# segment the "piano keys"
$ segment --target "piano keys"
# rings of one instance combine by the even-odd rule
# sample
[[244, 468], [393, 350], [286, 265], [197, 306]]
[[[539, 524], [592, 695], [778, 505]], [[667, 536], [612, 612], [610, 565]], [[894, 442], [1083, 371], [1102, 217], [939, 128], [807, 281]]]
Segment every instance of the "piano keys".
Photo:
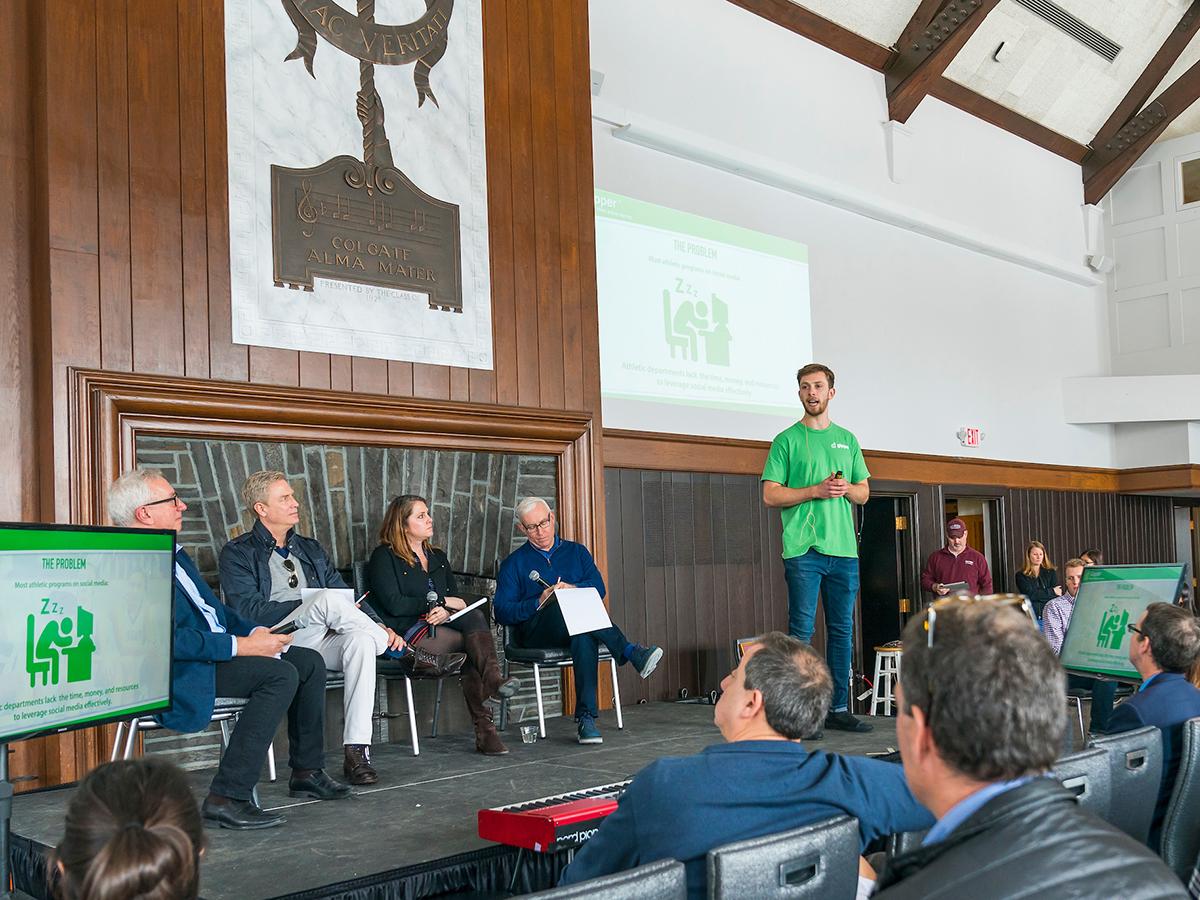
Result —
[[602, 819], [616, 810], [618, 799], [631, 781], [627, 780], [505, 806], [478, 810], [478, 835], [483, 839], [540, 852], [545, 852], [567, 847], [578, 847], [594, 834]]

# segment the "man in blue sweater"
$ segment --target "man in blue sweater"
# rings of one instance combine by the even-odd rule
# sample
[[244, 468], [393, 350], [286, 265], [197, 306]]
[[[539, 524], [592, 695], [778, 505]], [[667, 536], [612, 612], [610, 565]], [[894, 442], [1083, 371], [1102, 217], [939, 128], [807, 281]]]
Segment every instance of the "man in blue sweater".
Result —
[[713, 718], [727, 743], [713, 745], [693, 757], [662, 758], [640, 771], [620, 799], [618, 808], [582, 847], [560, 881], [572, 884], [669, 857], [685, 863], [689, 898], [706, 896], [706, 856], [709, 850], [733, 842], [785, 831], [841, 815], [856, 817], [859, 824], [860, 851], [875, 838], [897, 832], [928, 830], [934, 823], [933, 816], [914, 799], [899, 764], [806, 750], [799, 741], [819, 728], [831, 702], [832, 684], [828, 666], [806, 642], [775, 631], [748, 645], [738, 668], [725, 678]]
[[581, 544], [557, 537], [555, 515], [544, 499], [533, 497], [521, 500], [515, 510], [519, 530], [529, 539], [501, 563], [493, 605], [496, 621], [515, 628], [515, 643], [525, 647], [571, 649], [575, 678], [578, 741], [583, 744], [600, 744], [603, 739], [596, 725], [599, 643], [605, 644], [619, 664], [631, 662], [644, 679], [653, 672], [663, 654], [657, 646], [646, 647], [629, 642], [617, 626], [573, 636], [569, 634], [557, 601], [549, 602], [559, 588], [594, 587], [603, 598], [606, 588], [590, 552]]
[[1116, 708], [1109, 723], [1109, 732], [1122, 732], [1153, 725], [1160, 729], [1163, 749], [1162, 781], [1149, 835], [1149, 847], [1158, 851], [1163, 822], [1180, 764], [1183, 724], [1189, 719], [1200, 715], [1200, 691], [1187, 680], [1186, 674], [1200, 655], [1200, 621], [1185, 609], [1165, 603], [1151, 603], [1136, 623], [1126, 626], [1133, 635], [1128, 655], [1143, 680], [1138, 692]]

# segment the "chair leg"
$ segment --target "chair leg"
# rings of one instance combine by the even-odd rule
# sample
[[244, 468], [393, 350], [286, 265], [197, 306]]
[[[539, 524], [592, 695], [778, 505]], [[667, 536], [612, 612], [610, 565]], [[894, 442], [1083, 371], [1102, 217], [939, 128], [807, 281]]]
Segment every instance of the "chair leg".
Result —
[[406, 676], [405, 682], [407, 705], [413, 756], [420, 755], [419, 742], [411, 679]]
[[872, 694], [870, 704], [870, 716], [876, 716], [878, 707], [883, 701], [881, 686], [883, 675], [883, 658], [880, 653], [876, 653], [872, 689]]
[[277, 781], [277, 775], [276, 762], [273, 741], [269, 745], [267, 751], [267, 760], [269, 781], [273, 783]]
[[431, 734], [432, 739], [438, 737], [438, 730], [443, 693], [444, 678], [438, 678], [437, 683]]
[[617, 671], [617, 662], [615, 658], [611, 658], [610, 663], [612, 679], [614, 706], [619, 730], [623, 730], [623, 718]]
[[122, 737], [126, 723], [123, 721], [116, 722], [116, 730], [110, 756], [110, 762], [118, 760], [118, 752], [122, 742]]
[[540, 738], [545, 739], [547, 735], [545, 723], [542, 688], [540, 680], [540, 666], [534, 663], [533, 667], [538, 714]]
[[1074, 697], [1072, 699], [1076, 707], [1078, 725], [1080, 737], [1081, 745], [1086, 742], [1086, 735], [1083, 714], [1082, 698]]
[[[508, 697], [502, 697], [500, 701], [498, 719], [499, 717], [498, 728], [501, 731], [506, 730], [508, 722]], [[502, 680], [508, 680], [510, 673], [509, 662], [506, 655], [502, 664]]]

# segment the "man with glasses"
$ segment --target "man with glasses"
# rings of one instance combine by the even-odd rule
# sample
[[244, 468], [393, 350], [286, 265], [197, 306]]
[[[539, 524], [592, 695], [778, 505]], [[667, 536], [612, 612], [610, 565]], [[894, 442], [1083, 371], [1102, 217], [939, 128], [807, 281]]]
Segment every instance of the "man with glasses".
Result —
[[649, 677], [662, 657], [661, 648], [630, 643], [617, 626], [572, 636], [567, 629], [558, 602], [548, 602], [556, 589], [592, 586], [604, 597], [605, 584], [589, 551], [583, 545], [557, 537], [555, 516], [544, 499], [532, 497], [521, 500], [515, 510], [518, 528], [528, 541], [509, 555], [500, 566], [493, 606], [498, 623], [515, 627], [515, 643], [530, 648], [570, 648], [574, 667], [576, 696], [575, 716], [580, 744], [602, 744], [602, 737], [595, 723], [598, 713], [597, 696], [599, 643], [605, 644], [619, 665], [630, 661], [643, 679]]
[[[201, 810], [204, 818], [226, 828], [242, 830], [278, 826], [286, 820], [282, 815], [264, 811], [253, 802], [252, 793], [280, 720], [288, 714], [290, 795], [326, 800], [348, 797], [350, 788], [333, 780], [323, 770], [325, 668], [319, 653], [291, 645], [291, 636], [278, 635], [239, 616], [215, 596], [186, 552], [178, 549], [174, 568], [174, 657], [172, 677], [173, 709], [157, 718], [164, 727], [181, 732], [197, 732], [209, 726], [216, 696], [247, 698]], [[180, 531], [186, 507], [159, 470], [139, 467], [117, 479], [108, 491], [109, 518], [119, 526]]]
[[560, 882], [575, 883], [663, 859], [678, 859], [685, 864], [689, 897], [705, 897], [707, 888], [706, 857], [709, 850], [728, 843], [786, 831], [844, 814], [858, 819], [859, 852], [870, 842], [893, 833], [926, 830], [934, 823], [931, 814], [915, 800], [905, 783], [903, 770], [895, 763], [805, 749], [800, 740], [819, 726], [828, 709], [832, 688], [830, 673], [822, 658], [805, 642], [774, 631], [749, 642], [736, 668], [723, 679], [713, 718], [724, 740], [692, 756], [661, 758], [640, 771], [619, 800], [619, 807], [581, 848]]
[[[350, 589], [317, 540], [297, 534], [295, 528], [299, 521], [299, 503], [283, 472], [264, 469], [249, 476], [241, 487], [242, 500], [257, 518], [251, 530], [231, 540], [220, 552], [220, 581], [226, 602], [248, 620], [273, 627], [301, 605], [304, 588]], [[318, 651], [328, 669], [344, 672], [344, 775], [352, 785], [370, 785], [378, 782], [378, 774], [371, 763], [372, 717], [376, 685], [376, 656], [401, 651], [405, 640], [379, 621], [371, 618], [349, 600], [327, 594], [295, 621], [294, 644]]]
[[1129, 658], [1143, 680], [1138, 692], [1115, 709], [1110, 722], [1110, 732], [1122, 732], [1153, 725], [1160, 729], [1163, 749], [1163, 769], [1158, 800], [1150, 830], [1149, 846], [1158, 850], [1163, 821], [1180, 764], [1183, 724], [1189, 719], [1200, 716], [1200, 691], [1187, 680], [1187, 673], [1200, 657], [1200, 620], [1183, 608], [1162, 602], [1150, 604], [1136, 623], [1127, 626], [1132, 638], [1128, 653]]
[[880, 875], [876, 896], [886, 900], [1023, 897], [1182, 897], [1182, 884], [1149, 849], [1079, 807], [1075, 795], [1048, 774], [1065, 739], [1065, 675], [1037, 628], [1027, 601], [1013, 603], [965, 599], [939, 601], [926, 615], [912, 618], [903, 634], [904, 657], [898, 693], [897, 739], [907, 782], [916, 798], [938, 819], [919, 848], [889, 859]]
[[[1061, 655], [1062, 646], [1070, 622], [1086, 564], [1082, 559], [1073, 558], [1064, 565], [1064, 578], [1063, 593], [1046, 604], [1043, 610], [1043, 620], [1046, 639], [1056, 655]], [[1091, 691], [1090, 732], [1108, 732], [1115, 699], [1117, 682], [1069, 674], [1067, 684], [1070, 690]]]

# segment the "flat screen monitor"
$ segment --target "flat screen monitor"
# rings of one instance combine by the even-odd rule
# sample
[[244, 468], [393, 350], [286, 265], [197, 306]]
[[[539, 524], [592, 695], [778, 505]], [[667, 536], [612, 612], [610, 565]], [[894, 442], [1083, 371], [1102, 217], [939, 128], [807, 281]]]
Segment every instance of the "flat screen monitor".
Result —
[[1174, 603], [1180, 594], [1186, 569], [1185, 564], [1152, 564], [1148, 565], [1097, 566], [1083, 568], [1081, 583], [1060, 655], [1061, 664], [1071, 674], [1136, 683], [1142, 679], [1128, 659], [1130, 635], [1126, 627], [1136, 622], [1149, 604], [1156, 602]]
[[138, 714], [150, 715], [170, 709], [173, 636], [173, 579], [175, 533], [171, 531], [0, 522], [0, 686], [0, 742], [93, 725]]

